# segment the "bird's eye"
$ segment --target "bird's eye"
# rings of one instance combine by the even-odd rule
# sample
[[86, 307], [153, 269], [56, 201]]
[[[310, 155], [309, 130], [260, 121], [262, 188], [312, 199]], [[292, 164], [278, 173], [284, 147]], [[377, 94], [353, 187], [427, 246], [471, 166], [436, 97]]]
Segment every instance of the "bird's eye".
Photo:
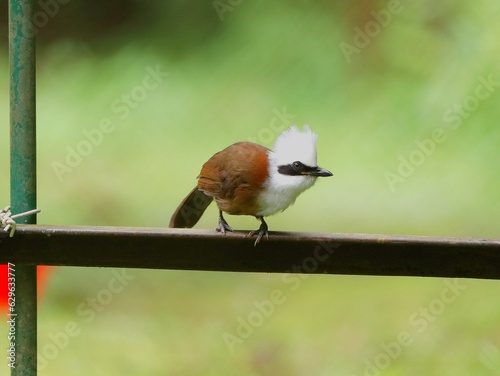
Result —
[[297, 170], [300, 170], [303, 166], [303, 164], [301, 162], [297, 161], [296, 161], [292, 163], [292, 167]]

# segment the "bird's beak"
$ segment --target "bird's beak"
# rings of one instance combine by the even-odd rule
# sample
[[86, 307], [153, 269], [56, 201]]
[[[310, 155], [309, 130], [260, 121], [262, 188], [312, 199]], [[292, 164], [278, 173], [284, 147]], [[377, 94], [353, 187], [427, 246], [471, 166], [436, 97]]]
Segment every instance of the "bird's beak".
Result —
[[333, 173], [325, 169], [318, 167], [317, 167], [311, 171], [308, 172], [308, 174], [312, 176], [323, 177], [333, 176]]

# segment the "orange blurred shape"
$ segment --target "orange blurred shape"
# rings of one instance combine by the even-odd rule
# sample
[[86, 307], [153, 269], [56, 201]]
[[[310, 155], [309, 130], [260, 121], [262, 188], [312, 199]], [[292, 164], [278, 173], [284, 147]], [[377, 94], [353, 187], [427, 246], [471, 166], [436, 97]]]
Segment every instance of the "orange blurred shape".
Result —
[[[8, 278], [13, 276], [8, 276], [8, 266], [0, 263], [0, 311], [7, 311], [8, 305], [8, 293], [9, 291]], [[50, 273], [55, 267], [43, 266], [37, 266], [37, 294], [39, 300], [43, 292], [47, 279], [47, 278]], [[14, 271], [10, 273], [13, 273], [15, 279], [15, 265], [14, 267]]]

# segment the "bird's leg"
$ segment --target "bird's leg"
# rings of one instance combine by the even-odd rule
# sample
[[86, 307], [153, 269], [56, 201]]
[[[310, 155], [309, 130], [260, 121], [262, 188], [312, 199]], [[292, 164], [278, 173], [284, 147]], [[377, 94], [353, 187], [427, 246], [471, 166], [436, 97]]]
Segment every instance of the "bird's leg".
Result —
[[256, 217], [261, 221], [261, 224], [258, 230], [251, 231], [248, 236], [252, 236], [256, 234], [257, 234], [257, 238], [254, 244], [255, 247], [259, 243], [263, 236], [267, 236], [266, 237], [267, 240], [269, 238], [268, 233], [268, 226], [263, 217], [261, 216]]
[[219, 217], [218, 226], [216, 229], [217, 232], [221, 232], [225, 234], [227, 232], [225, 231], [233, 232], [233, 228], [227, 223], [223, 216], [222, 211], [219, 210]]

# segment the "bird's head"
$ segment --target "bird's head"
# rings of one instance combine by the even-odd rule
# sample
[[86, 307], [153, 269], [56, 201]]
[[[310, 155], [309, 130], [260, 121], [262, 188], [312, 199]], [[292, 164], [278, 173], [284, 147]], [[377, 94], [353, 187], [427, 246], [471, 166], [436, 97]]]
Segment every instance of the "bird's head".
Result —
[[317, 166], [317, 154], [316, 147], [317, 135], [306, 125], [301, 132], [296, 126], [292, 126], [281, 134], [278, 138], [275, 143], [273, 152], [271, 156], [272, 167], [279, 175], [288, 176], [303, 177], [299, 180], [313, 181], [318, 177], [325, 177], [334, 175], [329, 171]]
[[274, 150], [268, 152], [268, 176], [264, 185], [264, 189], [259, 199], [261, 209], [259, 213], [260, 216], [267, 216], [283, 210], [295, 202], [296, 198], [304, 191], [311, 187], [320, 176], [332, 176], [331, 172], [322, 168], [317, 166], [316, 142], [317, 138], [316, 134], [310, 130], [307, 125], [301, 132], [297, 127], [292, 126], [281, 134], [276, 141], [274, 146]]

